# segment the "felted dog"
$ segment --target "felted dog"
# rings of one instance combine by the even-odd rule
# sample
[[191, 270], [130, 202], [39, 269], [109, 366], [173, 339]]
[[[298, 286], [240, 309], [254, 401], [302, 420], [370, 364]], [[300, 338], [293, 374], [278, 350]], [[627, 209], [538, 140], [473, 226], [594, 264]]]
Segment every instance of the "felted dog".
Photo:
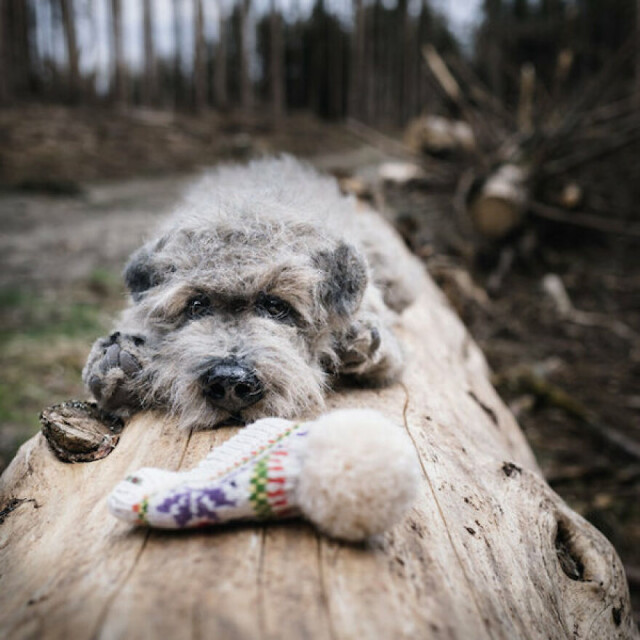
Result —
[[225, 423], [245, 424], [267, 415], [288, 418], [320, 411], [327, 388], [338, 377], [346, 377], [363, 384], [384, 385], [398, 378], [404, 357], [392, 329], [397, 313], [411, 302], [423, 276], [421, 267], [389, 225], [379, 215], [340, 193], [337, 182], [290, 157], [256, 160], [245, 166], [225, 166], [206, 176], [190, 190], [158, 235], [133, 254], [123, 275], [132, 298], [114, 333], [94, 343], [82, 376], [101, 407], [122, 417], [141, 409], [159, 408], [175, 415], [182, 428], [203, 428]]

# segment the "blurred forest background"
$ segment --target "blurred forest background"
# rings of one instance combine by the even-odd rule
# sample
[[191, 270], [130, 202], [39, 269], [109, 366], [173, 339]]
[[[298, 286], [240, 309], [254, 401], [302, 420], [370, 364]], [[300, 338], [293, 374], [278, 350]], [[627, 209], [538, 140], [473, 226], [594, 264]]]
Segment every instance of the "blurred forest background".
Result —
[[[423, 69], [422, 48], [428, 42], [442, 54], [461, 54], [497, 100], [513, 106], [519, 93], [521, 65], [532, 63], [549, 99], [560, 83], [564, 92], [578, 91], [592, 75], [598, 73], [624, 44], [638, 35], [637, 2], [630, 0], [491, 0], [448, 3], [477, 25], [473, 32], [452, 31], [447, 19], [447, 3], [434, 4], [426, 0], [129, 0], [4, 0], [1, 12], [0, 99], [3, 105], [30, 98], [51, 103], [133, 105], [167, 109], [270, 109], [275, 118], [292, 109], [305, 109], [324, 119], [358, 118], [369, 124], [405, 124], [409, 118], [438, 105]], [[638, 80], [640, 57], [638, 53], [616, 71], [622, 93]]]
[[142, 241], [148, 228], [166, 213], [194, 172], [220, 162], [271, 152], [291, 152], [336, 175], [345, 191], [377, 205], [426, 265], [487, 355], [497, 388], [519, 420], [552, 487], [612, 540], [627, 567], [636, 615], [640, 621], [640, 214], [640, 0], [239, 0], [0, 0], [0, 470], [7, 465], [19, 445], [39, 428], [38, 413], [50, 403], [85, 396], [79, 375], [92, 340], [106, 331], [126, 298], [119, 275], [128, 254]]

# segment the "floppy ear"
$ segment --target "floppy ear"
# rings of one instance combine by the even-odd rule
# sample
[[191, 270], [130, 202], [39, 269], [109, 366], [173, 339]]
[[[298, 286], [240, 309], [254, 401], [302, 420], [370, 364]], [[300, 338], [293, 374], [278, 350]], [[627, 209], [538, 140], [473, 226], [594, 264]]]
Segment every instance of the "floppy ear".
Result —
[[358, 308], [361, 302], [368, 280], [366, 261], [354, 247], [342, 241], [334, 251], [321, 252], [315, 256], [315, 263], [317, 267], [325, 272], [325, 277], [320, 285], [319, 295], [325, 307], [331, 309], [339, 315], [346, 316], [353, 314]]
[[134, 301], [138, 302], [147, 290], [156, 286], [164, 280], [166, 274], [166, 270], [163, 271], [154, 259], [154, 249], [144, 246], [133, 253], [125, 269], [124, 274], [125, 283], [130, 291]]

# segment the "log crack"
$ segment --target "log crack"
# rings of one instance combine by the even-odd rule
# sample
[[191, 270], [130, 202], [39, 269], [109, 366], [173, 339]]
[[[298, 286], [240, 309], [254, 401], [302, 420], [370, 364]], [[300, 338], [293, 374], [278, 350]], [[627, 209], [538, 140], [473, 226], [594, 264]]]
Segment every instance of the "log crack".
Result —
[[471, 595], [479, 619], [482, 619], [487, 634], [490, 638], [494, 637], [489, 623], [482, 614], [482, 610], [478, 601], [474, 588], [461, 557], [454, 543], [450, 528], [445, 516], [432, 481], [427, 471], [423, 457], [419, 455], [419, 448], [412, 432], [409, 426], [408, 413], [410, 402], [410, 395], [405, 383], [400, 383], [405, 395], [405, 401], [403, 407], [403, 419], [404, 427], [408, 435], [411, 440], [419, 460], [423, 474], [428, 484], [430, 492], [438, 511], [440, 518], [443, 522], [447, 537], [463, 576], [468, 590]]
[[129, 569], [118, 586], [108, 598], [98, 618], [93, 633], [89, 636], [93, 639], [99, 637], [100, 630], [102, 629], [112, 606], [115, 600], [127, 583], [133, 574], [135, 569], [139, 562], [150, 538], [151, 530], [144, 531], [144, 537], [141, 546], [132, 563]]
[[257, 606], [258, 624], [260, 635], [263, 638], [267, 636], [266, 614], [265, 608], [264, 589], [264, 568], [265, 558], [266, 536], [266, 527], [263, 525], [260, 532], [260, 548], [258, 560], [257, 581]]
[[560, 519], [557, 524], [557, 531], [555, 541], [555, 546], [557, 555], [561, 568], [567, 577], [575, 581], [585, 581], [584, 570], [584, 564], [579, 555], [572, 542], [572, 536], [566, 524]]
[[[144, 537], [141, 545], [129, 569], [118, 586], [109, 597], [98, 618], [94, 631], [90, 637], [98, 639], [100, 631], [103, 627], [116, 598], [126, 585], [131, 578], [142, 557], [144, 551], [150, 539], [153, 532], [150, 528], [143, 532]], [[177, 470], [180, 470], [186, 456], [194, 431], [190, 429], [177, 466]], [[159, 534], [155, 533], [156, 537]]]
[[336, 640], [337, 636], [331, 615], [326, 585], [326, 581], [322, 556], [323, 541], [321, 537], [316, 534], [317, 548], [317, 557], [319, 581], [322, 607], [327, 620], [327, 626], [331, 640]]
[[39, 506], [36, 500], [32, 498], [11, 498], [0, 510], [0, 525], [2, 525], [9, 515], [21, 505], [25, 503], [33, 503], [33, 506], [36, 510]]
[[496, 411], [485, 403], [477, 396], [473, 390], [469, 390], [467, 393], [472, 400], [478, 405], [489, 418], [495, 426], [499, 428], [499, 423]]

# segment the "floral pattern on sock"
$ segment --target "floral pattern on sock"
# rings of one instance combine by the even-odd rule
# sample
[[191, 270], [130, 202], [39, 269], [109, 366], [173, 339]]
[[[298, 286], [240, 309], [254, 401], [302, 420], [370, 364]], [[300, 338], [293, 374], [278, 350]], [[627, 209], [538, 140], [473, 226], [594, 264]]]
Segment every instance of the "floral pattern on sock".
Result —
[[[299, 456], [296, 443], [308, 435], [308, 429], [300, 430], [301, 424], [297, 424], [260, 442], [255, 442], [243, 452], [235, 449], [234, 460], [214, 471], [205, 460], [197, 469], [180, 474], [176, 485], [152, 490], [141, 498], [129, 504], [139, 523], [170, 528], [181, 528], [220, 523], [238, 519], [261, 519], [286, 517], [297, 513], [292, 501], [299, 470]], [[126, 479], [125, 484], [145, 486], [145, 478], [134, 474]]]

